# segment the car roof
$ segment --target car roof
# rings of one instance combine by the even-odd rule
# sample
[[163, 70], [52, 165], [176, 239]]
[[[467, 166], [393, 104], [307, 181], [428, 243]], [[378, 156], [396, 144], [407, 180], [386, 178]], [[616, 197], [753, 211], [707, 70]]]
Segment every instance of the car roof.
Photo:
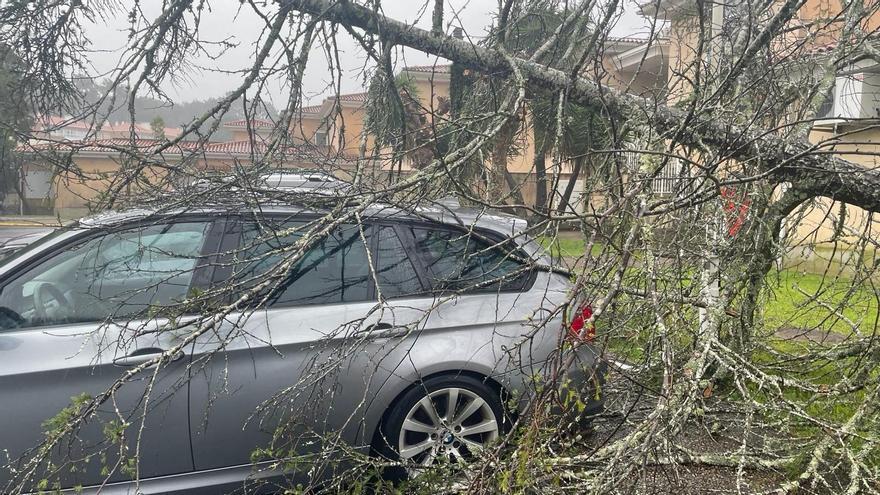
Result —
[[[263, 174], [251, 179], [248, 189], [253, 193], [269, 195], [273, 192], [298, 192], [331, 196], [335, 193], [347, 193], [351, 188], [351, 184], [341, 180], [326, 172], [306, 170], [282, 170]], [[234, 185], [243, 178], [233, 175], [218, 175], [218, 176], [202, 178], [191, 184], [196, 190], [214, 186], [220, 186], [229, 187], [226, 192], [240, 191], [246, 187]], [[271, 200], [270, 195], [266, 198]]]
[[[425, 221], [466, 228], [475, 228], [487, 230], [503, 236], [512, 238], [532, 255], [542, 255], [542, 250], [525, 233], [527, 226], [526, 220], [515, 216], [485, 209], [463, 207], [455, 200], [445, 198], [410, 209], [405, 209], [386, 204], [378, 203], [368, 206], [362, 213], [363, 218], [403, 221]], [[254, 208], [244, 208], [227, 205], [206, 206], [183, 209], [165, 209], [148, 207], [106, 212], [81, 219], [76, 225], [82, 228], [100, 228], [152, 217], [164, 217], [184, 215], [215, 215], [233, 213], [268, 215], [326, 214], [330, 209], [302, 205], [280, 204], [260, 205], [258, 210]], [[334, 198], [321, 198], [324, 205]]]
[[[456, 204], [437, 202], [411, 209], [404, 209], [390, 205], [378, 203], [367, 207], [362, 214], [365, 218], [375, 218], [399, 220], [425, 220], [465, 227], [476, 227], [491, 230], [507, 236], [514, 236], [524, 231], [528, 224], [524, 219], [511, 215], [482, 209], [462, 207]], [[271, 215], [293, 215], [306, 213], [318, 215], [328, 213], [327, 209], [300, 205], [290, 205], [270, 204], [258, 208], [245, 209], [228, 206], [206, 206], [183, 209], [179, 208], [171, 209], [151, 208], [147, 207], [105, 212], [86, 217], [77, 222], [77, 226], [85, 228], [105, 227], [152, 217], [164, 217], [186, 215], [210, 215], [236, 213]]]

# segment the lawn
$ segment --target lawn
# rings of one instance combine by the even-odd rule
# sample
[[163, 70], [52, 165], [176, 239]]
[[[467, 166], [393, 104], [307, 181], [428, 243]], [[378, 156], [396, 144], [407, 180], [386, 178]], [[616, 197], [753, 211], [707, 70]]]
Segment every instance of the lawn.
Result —
[[[807, 271], [815, 267], [801, 265], [798, 270], [793, 268], [775, 271], [768, 275], [765, 290], [764, 311], [765, 325], [769, 328], [791, 327], [798, 329], [815, 329], [847, 335], [851, 333], [853, 324], [862, 332], [872, 334], [878, 323], [878, 289], [868, 280], [853, 287], [852, 277], [844, 276], [823, 275]], [[585, 247], [583, 236], [578, 232], [561, 232], [557, 237], [541, 236], [537, 240], [555, 256], [574, 258], [583, 256]], [[593, 246], [593, 254], [597, 256], [601, 253], [602, 245]]]
[[826, 276], [789, 270], [782, 270], [767, 277], [767, 297], [764, 308], [765, 325], [770, 328], [791, 327], [799, 329], [816, 329], [835, 332], [846, 335], [851, 334], [853, 324], [862, 332], [871, 334], [878, 322], [878, 298], [875, 287], [866, 283], [853, 285], [853, 281], [849, 278]]
[[[538, 236], [537, 240], [544, 248], [548, 249], [553, 257], [579, 258], [584, 255], [585, 249], [585, 241], [583, 236], [578, 232], [560, 232], [559, 236]], [[601, 244], [594, 244], [592, 251], [594, 255], [600, 254], [602, 249]]]

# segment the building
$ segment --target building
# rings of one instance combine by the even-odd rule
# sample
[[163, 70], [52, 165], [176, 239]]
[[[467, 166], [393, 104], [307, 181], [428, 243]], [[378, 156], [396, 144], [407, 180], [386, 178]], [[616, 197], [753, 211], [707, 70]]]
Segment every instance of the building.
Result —
[[75, 141], [129, 138], [133, 135], [140, 139], [158, 139], [162, 138], [171, 139], [177, 138], [183, 131], [178, 127], [164, 127], [162, 136], [156, 136], [152, 124], [141, 122], [134, 123], [126, 122], [105, 122], [98, 125], [89, 122], [68, 117], [50, 115], [37, 118], [33, 126], [32, 134], [35, 141]]
[[[331, 146], [353, 155], [359, 154], [361, 145], [365, 144], [366, 157], [376, 153], [387, 157], [387, 150], [376, 150], [372, 136], [364, 135], [367, 93], [359, 92], [328, 97], [320, 104], [302, 108], [291, 129], [292, 134], [296, 140]], [[647, 60], [638, 65], [647, 40], [636, 38], [613, 38], [608, 41], [604, 49], [607, 72], [606, 83], [645, 95], [659, 91], [663, 93], [667, 79], [667, 58], [663, 48], [656, 44], [649, 46]], [[450, 89], [450, 65], [437, 63], [433, 65], [409, 66], [402, 68], [398, 76], [406, 78], [412, 83], [427, 126], [433, 128], [449, 118], [448, 112]], [[526, 204], [534, 205], [536, 200], [536, 184], [534, 167], [535, 153], [530, 117], [526, 115], [519, 133], [518, 153], [509, 156], [507, 168], [517, 184]], [[558, 170], [552, 168], [549, 182], [555, 185], [558, 192], [565, 190], [570, 180], [572, 169], [572, 163], [562, 163]], [[573, 196], [576, 200], [576, 209], [580, 211], [585, 206], [581, 200], [586, 182], [583, 175], [576, 182]], [[405, 159], [400, 165], [403, 172], [413, 169], [412, 159]], [[392, 166], [388, 160], [380, 160], [379, 165], [387, 171]]]
[[[148, 123], [107, 123], [97, 126], [92, 123], [52, 115], [39, 120], [34, 130], [34, 140], [20, 149], [26, 158], [20, 185], [25, 201], [17, 208], [8, 203], [5, 209], [17, 209], [33, 213], [49, 213], [72, 217], [87, 213], [121, 168], [127, 166], [124, 149], [131, 145], [130, 137], [135, 136], [135, 150], [146, 153], [162, 144]], [[366, 159], [370, 159], [378, 178], [392, 169], [385, 150], [376, 149], [374, 137], [365, 133], [367, 93], [360, 92], [327, 97], [317, 105], [303, 106], [291, 120], [290, 133], [293, 155], [279, 166], [308, 168], [327, 167], [343, 177], [352, 167], [363, 145]], [[222, 127], [230, 136], [228, 141], [203, 144], [203, 153], [197, 154], [193, 144], [183, 141], [154, 158], [207, 170], [229, 170], [233, 163], [241, 164], [260, 157], [260, 151], [272, 138], [278, 122], [267, 119], [240, 119], [225, 122]], [[664, 58], [652, 56], [650, 65], [642, 64], [642, 71], [628, 73], [645, 40], [631, 38], [616, 38], [609, 41], [605, 49], [610, 74], [608, 83], [623, 87], [629, 84], [638, 91], [653, 88], [666, 77]], [[449, 118], [450, 66], [445, 64], [404, 67], [398, 75], [411, 81], [427, 126], [434, 126]], [[519, 152], [509, 157], [508, 169], [527, 203], [535, 203], [534, 146], [527, 115], [522, 124]], [[570, 181], [571, 164], [564, 163], [551, 172], [558, 191], [564, 190]], [[181, 129], [165, 127], [164, 139], [175, 139], [181, 134]], [[582, 178], [576, 181], [574, 198], [581, 198], [585, 182]], [[405, 173], [414, 167], [406, 158], [399, 168]], [[48, 166], [60, 158], [67, 160], [71, 166]], [[7, 195], [7, 203], [19, 200], [16, 195]]]

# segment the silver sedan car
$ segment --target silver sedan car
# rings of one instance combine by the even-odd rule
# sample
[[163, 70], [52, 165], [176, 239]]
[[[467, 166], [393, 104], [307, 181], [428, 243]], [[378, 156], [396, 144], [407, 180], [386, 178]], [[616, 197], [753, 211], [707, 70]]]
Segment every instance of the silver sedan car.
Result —
[[604, 369], [591, 345], [590, 307], [572, 305], [569, 275], [554, 269], [538, 244], [521, 233], [522, 220], [457, 208], [421, 209], [412, 213], [378, 206], [333, 223], [313, 209], [278, 206], [256, 212], [211, 208], [188, 212], [132, 211], [88, 218], [37, 241], [0, 263], [0, 442], [2, 491], [70, 490], [85, 493], [219, 493], [329, 478], [365, 459], [393, 459], [406, 476], [439, 462], [468, 462], [504, 435], [514, 419], [547, 390], [573, 386], [584, 400], [576, 408], [588, 415], [602, 409], [596, 392]]

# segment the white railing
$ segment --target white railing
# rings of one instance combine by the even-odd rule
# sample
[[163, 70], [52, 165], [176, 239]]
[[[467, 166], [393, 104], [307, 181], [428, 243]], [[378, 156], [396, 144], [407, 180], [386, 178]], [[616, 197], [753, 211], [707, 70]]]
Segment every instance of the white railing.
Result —
[[652, 180], [652, 189], [655, 194], [664, 195], [673, 195], [680, 191], [686, 177], [685, 169], [683, 164], [679, 159], [671, 158], [660, 171]]

